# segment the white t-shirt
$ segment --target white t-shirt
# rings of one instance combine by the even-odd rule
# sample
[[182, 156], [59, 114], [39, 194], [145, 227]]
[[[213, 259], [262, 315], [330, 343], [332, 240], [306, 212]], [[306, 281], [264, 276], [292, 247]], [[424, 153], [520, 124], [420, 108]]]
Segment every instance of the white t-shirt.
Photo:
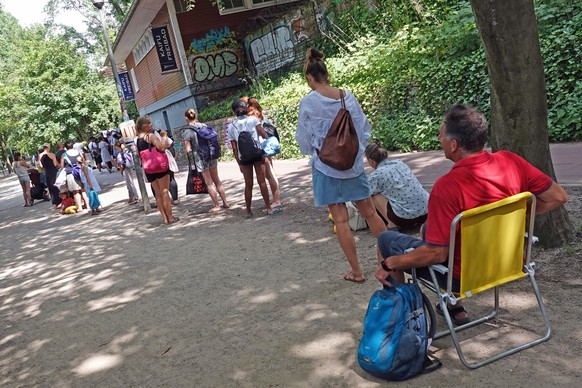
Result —
[[[235, 140], [238, 144], [238, 138], [241, 132], [244, 131], [251, 132], [252, 137], [258, 142], [259, 140], [259, 136], [256, 130], [256, 126], [261, 124], [260, 120], [254, 116], [239, 116], [229, 125], [228, 130], [228, 135], [230, 140]], [[241, 157], [240, 150], [238, 150], [239, 158]]]

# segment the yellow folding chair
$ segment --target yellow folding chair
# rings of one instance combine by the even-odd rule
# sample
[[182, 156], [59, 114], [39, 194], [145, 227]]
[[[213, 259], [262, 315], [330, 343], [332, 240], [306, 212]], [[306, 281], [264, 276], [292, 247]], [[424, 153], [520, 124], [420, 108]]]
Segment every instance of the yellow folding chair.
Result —
[[[536, 201], [535, 196], [527, 191], [489, 204], [465, 211], [457, 215], [451, 225], [448, 264], [448, 268], [442, 265], [429, 266], [432, 282], [417, 277], [413, 270], [413, 281], [419, 281], [436, 293], [447, 324], [448, 329], [436, 334], [435, 339], [450, 335], [461, 361], [469, 368], [477, 368], [545, 341], [551, 337], [551, 326], [535, 278], [535, 264], [530, 262], [530, 257], [533, 235]], [[540, 309], [545, 322], [546, 331], [544, 336], [497, 354], [493, 356], [474, 363], [467, 362], [460, 345], [456, 332], [478, 325], [495, 317], [499, 310], [499, 286], [521, 279], [527, 276], [530, 280]], [[455, 305], [460, 298], [468, 298], [494, 287], [494, 308], [489, 314], [458, 327], [454, 327], [446, 305]], [[453, 275], [452, 271], [455, 253], [455, 244], [460, 238], [460, 252], [461, 268], [459, 292], [453, 293], [452, 288]], [[435, 271], [447, 275], [446, 289], [440, 288]]]

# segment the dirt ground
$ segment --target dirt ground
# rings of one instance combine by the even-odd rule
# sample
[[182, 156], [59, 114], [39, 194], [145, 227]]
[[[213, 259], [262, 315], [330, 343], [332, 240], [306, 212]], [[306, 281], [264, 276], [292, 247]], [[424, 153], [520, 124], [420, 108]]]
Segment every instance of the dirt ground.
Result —
[[[324, 209], [313, 207], [309, 170], [304, 163], [296, 168], [281, 162], [287, 169], [281, 178], [284, 212], [274, 216], [261, 215], [260, 195], [254, 190], [255, 219], [243, 219], [242, 177], [231, 163], [219, 165], [233, 208], [211, 216], [203, 212], [211, 206], [208, 196], [183, 196], [185, 174], [178, 174], [182, 203], [174, 208], [181, 221], [164, 227], [157, 211], [145, 215], [138, 206], [126, 206], [127, 193], [118, 174], [97, 175], [104, 188], [101, 198], [106, 210], [99, 216], [81, 215], [59, 216], [51, 212], [47, 202], [23, 209], [15, 176], [0, 179], [0, 387], [373, 387], [389, 385], [361, 371], [355, 357], [369, 297], [380, 285], [373, 277], [376, 265], [375, 242], [368, 229], [354, 233], [367, 282], [361, 285], [343, 281], [339, 275], [348, 268]], [[462, 365], [449, 338], [436, 341], [431, 348], [444, 366], [434, 373], [397, 384], [403, 387], [578, 387], [582, 382], [582, 292], [582, 186], [567, 186], [570, 198], [567, 208], [577, 234], [575, 242], [558, 249], [534, 251], [538, 280], [553, 326], [553, 337], [547, 342], [471, 372]], [[475, 342], [468, 354], [469, 358], [529, 337], [542, 329], [534, 295], [525, 287], [512, 285], [502, 302], [501, 317], [461, 337]], [[491, 305], [491, 297], [480, 297], [466, 303], [472, 315]]]

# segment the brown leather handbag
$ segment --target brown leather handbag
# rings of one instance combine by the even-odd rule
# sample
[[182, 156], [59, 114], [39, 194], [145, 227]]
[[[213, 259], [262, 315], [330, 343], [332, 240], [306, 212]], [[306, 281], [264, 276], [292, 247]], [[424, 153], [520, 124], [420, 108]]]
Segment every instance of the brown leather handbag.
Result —
[[319, 159], [325, 164], [337, 170], [348, 170], [352, 168], [356, 159], [359, 148], [358, 136], [349, 111], [346, 109], [344, 100], [345, 92], [340, 89], [341, 107], [336, 116], [323, 142], [321, 149], [317, 151]]

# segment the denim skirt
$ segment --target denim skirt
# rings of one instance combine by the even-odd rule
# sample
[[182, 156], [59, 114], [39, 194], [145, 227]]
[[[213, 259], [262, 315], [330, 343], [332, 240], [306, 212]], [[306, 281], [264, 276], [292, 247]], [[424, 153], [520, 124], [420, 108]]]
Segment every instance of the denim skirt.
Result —
[[346, 179], [340, 179], [327, 176], [314, 167], [312, 169], [312, 177], [313, 191], [315, 206], [323, 206], [345, 202], [362, 200], [370, 197], [371, 193], [370, 188], [364, 171], [358, 177]]

